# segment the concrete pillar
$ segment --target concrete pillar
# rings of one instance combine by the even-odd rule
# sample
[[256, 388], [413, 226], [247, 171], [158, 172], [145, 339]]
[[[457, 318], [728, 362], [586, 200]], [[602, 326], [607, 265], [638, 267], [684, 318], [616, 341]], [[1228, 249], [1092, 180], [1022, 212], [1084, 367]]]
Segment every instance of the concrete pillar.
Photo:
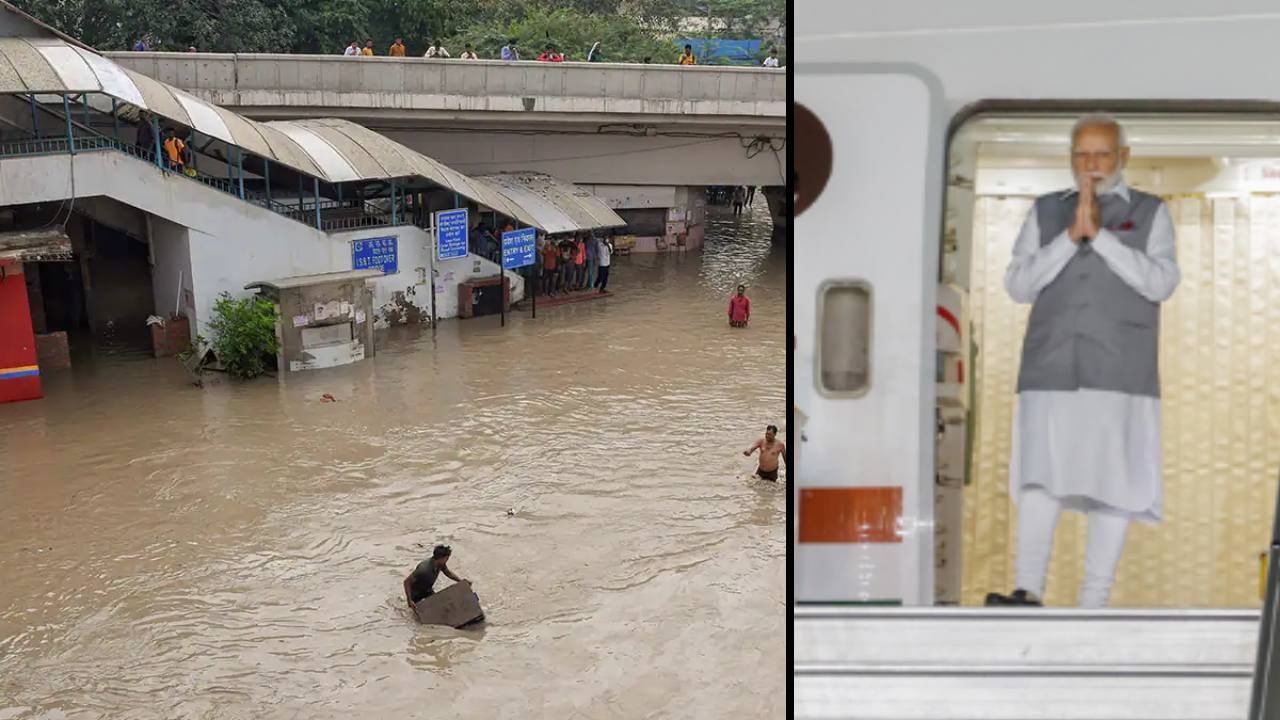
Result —
[[773, 221], [773, 242], [778, 243], [785, 242], [790, 214], [790, 203], [784, 186], [771, 186], [762, 188], [762, 192], [767, 200], [771, 217]]
[[24, 275], [27, 286], [27, 293], [33, 329], [36, 334], [43, 334], [48, 332], [42, 285], [37, 263], [26, 263], [24, 267]]
[[668, 209], [666, 243], [668, 250], [693, 249], [702, 247], [705, 233], [706, 197], [705, 187], [700, 186], [676, 187], [675, 205]]
[[705, 188], [700, 186], [678, 186], [583, 185], [583, 187], [602, 199], [628, 223], [628, 227], [616, 229], [616, 243], [620, 250], [638, 253], [673, 252], [700, 248], [704, 242], [706, 209]]
[[40, 398], [43, 394], [40, 382], [36, 345], [33, 331], [23, 264], [7, 260], [0, 260], [0, 403]]
[[[98, 333], [97, 315], [91, 273], [91, 259], [95, 253], [91, 236], [83, 219], [79, 216], [74, 216], [66, 225], [66, 231], [72, 243], [73, 252], [77, 258], [80, 271], [81, 291], [83, 302], [83, 310], [86, 315], [90, 331], [95, 337]], [[80, 298], [74, 298], [70, 314], [73, 331], [79, 331], [81, 316]]]

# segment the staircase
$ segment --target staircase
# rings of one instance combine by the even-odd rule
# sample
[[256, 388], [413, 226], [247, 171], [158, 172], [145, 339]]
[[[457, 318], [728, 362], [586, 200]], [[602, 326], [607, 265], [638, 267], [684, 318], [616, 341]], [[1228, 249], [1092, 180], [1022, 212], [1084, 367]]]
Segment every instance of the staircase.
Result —
[[1244, 720], [1248, 715], [1259, 620], [1258, 611], [1120, 610], [1092, 611], [800, 606], [794, 612], [794, 718], [808, 720]]

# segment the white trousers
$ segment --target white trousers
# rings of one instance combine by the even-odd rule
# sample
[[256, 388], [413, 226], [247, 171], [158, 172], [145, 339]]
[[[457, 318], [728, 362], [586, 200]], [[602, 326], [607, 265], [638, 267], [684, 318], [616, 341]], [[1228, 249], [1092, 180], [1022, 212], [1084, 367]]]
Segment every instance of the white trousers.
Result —
[[[1021, 490], [1018, 501], [1017, 587], [1043, 598], [1056, 525], [1063, 509], [1062, 501], [1042, 488], [1028, 485]], [[1079, 597], [1079, 605], [1084, 608], [1101, 608], [1107, 605], [1131, 518], [1130, 513], [1091, 503], [1087, 511], [1088, 529], [1083, 582]]]

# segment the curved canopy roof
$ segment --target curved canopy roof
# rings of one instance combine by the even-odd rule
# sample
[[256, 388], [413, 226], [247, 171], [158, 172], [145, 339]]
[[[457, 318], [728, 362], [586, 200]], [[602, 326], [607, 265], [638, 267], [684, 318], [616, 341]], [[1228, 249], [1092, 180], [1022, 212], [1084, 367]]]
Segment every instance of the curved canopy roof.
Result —
[[478, 176], [475, 180], [492, 186], [535, 216], [537, 222], [532, 224], [550, 234], [554, 234], [625, 226], [626, 222], [598, 197], [572, 184], [548, 175], [537, 173], [502, 173], [493, 175]]
[[490, 184], [480, 182], [366, 128], [347, 121], [328, 119], [261, 123], [209, 103], [179, 89], [120, 66], [82, 46], [59, 37], [39, 38], [0, 37], [0, 94], [66, 94], [101, 93], [298, 171], [331, 183], [419, 176], [525, 224], [544, 229], [534, 213]]
[[338, 181], [388, 179], [414, 176], [423, 178], [526, 224], [541, 228], [534, 213], [519, 200], [508, 196], [489, 185], [470, 177], [361, 125], [341, 119], [310, 119], [290, 121], [273, 121], [261, 125], [269, 130], [278, 131], [304, 149]]

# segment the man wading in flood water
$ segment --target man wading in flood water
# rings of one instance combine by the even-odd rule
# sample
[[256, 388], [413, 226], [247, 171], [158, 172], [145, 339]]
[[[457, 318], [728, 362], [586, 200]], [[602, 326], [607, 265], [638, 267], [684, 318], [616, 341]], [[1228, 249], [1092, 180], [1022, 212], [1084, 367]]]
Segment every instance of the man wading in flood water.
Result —
[[750, 300], [745, 294], [745, 285], [739, 285], [735, 295], [731, 296], [728, 312], [729, 322], [731, 327], [743, 328], [747, 326], [750, 316]]
[[410, 607], [413, 608], [417, 602], [434, 594], [434, 585], [440, 573], [456, 582], [470, 582], [453, 574], [447, 567], [447, 563], [451, 555], [451, 547], [444, 545], [437, 545], [433, 550], [431, 559], [425, 560], [418, 564], [414, 571], [404, 579], [405, 594]]
[[760, 453], [756, 474], [760, 479], [777, 482], [779, 470], [779, 459], [785, 452], [786, 448], [785, 444], [776, 438], [778, 428], [774, 425], [769, 425], [763, 438], [759, 440], [750, 448], [743, 452], [744, 456], [749, 456], [758, 449]]

